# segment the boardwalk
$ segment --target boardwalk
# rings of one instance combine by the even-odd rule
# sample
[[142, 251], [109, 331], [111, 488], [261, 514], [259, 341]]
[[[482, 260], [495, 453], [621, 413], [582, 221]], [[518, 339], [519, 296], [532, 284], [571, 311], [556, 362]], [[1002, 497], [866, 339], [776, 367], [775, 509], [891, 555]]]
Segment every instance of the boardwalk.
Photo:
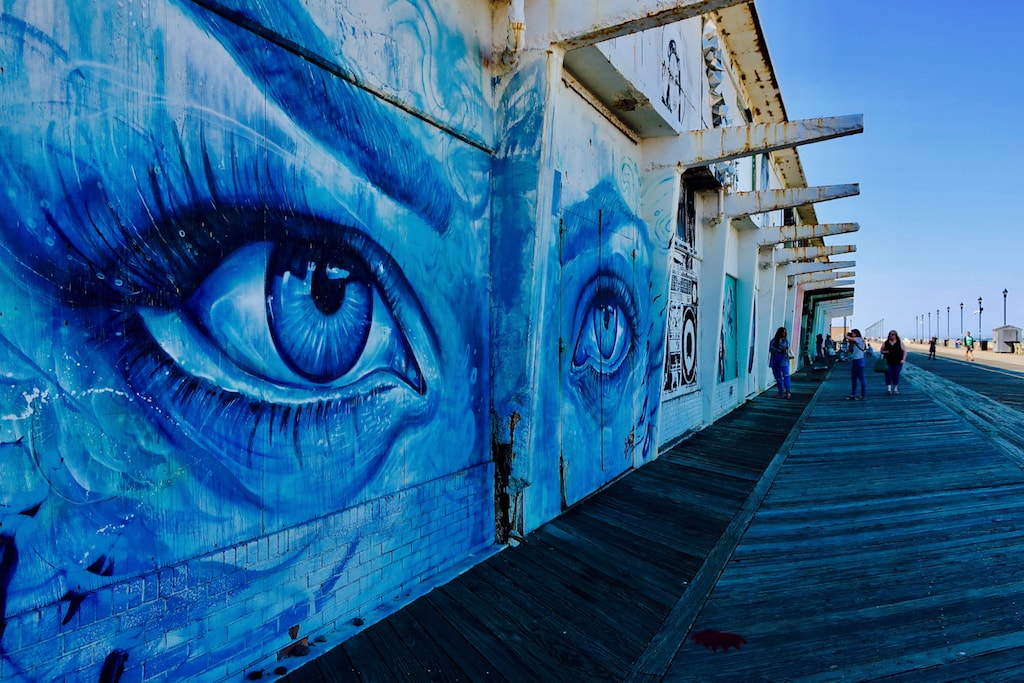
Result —
[[920, 389], [925, 375], [917, 358], [898, 397], [884, 396], [875, 377], [874, 392], [866, 402], [847, 402], [848, 384], [837, 372], [823, 388], [772, 487], [694, 625], [694, 630], [717, 629], [742, 634], [748, 643], [739, 651], [713, 653], [688, 643], [681, 648], [665, 679], [670, 681], [891, 680], [950, 681], [1022, 680], [1024, 673], [1024, 475], [1016, 463], [963, 419]]
[[[929, 361], [914, 354], [899, 396], [887, 397], [876, 375], [867, 401], [849, 402], [846, 366], [840, 364], [820, 387], [811, 377], [798, 377], [794, 402], [763, 395], [528, 537], [526, 544], [505, 551], [284, 677], [288, 682], [323, 681], [461, 680], [566, 681], [1011, 680], [1024, 680], [1024, 475], [1011, 441], [999, 442], [975, 424], [994, 413], [1012, 432], [1024, 417], [1009, 397], [1024, 394], [1024, 378], [1010, 374], [987, 382], [976, 367], [958, 368], [952, 360]], [[707, 649], [691, 637], [704, 630], [734, 633], [746, 640], [740, 649]], [[949, 408], [949, 396], [960, 397], [945, 367], [971, 387], [970, 407]]]

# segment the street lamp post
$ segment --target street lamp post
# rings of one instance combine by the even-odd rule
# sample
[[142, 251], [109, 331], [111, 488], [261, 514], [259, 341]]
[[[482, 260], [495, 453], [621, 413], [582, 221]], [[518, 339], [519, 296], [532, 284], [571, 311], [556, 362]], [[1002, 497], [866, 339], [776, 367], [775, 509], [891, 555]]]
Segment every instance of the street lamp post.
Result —
[[982, 297], [978, 297], [978, 309], [979, 321], [978, 325], [979, 339], [983, 338], [984, 336], [982, 332], [982, 314], [983, 310], [982, 301], [983, 301]]
[[951, 336], [950, 325], [950, 315], [951, 307], [947, 305], [947, 339]]
[[964, 333], [963, 324], [963, 318], [964, 304], [962, 301], [960, 304], [960, 334], [961, 340], [963, 337], [963, 331]]
[[936, 337], [941, 337], [940, 324], [940, 309], [936, 309]]
[[931, 335], [931, 319], [930, 310], [927, 314], [928, 328], [928, 336], [930, 339]]
[[1006, 326], [1006, 302], [1008, 291], [1005, 287], [1002, 292], [1003, 298], [1003, 326]]

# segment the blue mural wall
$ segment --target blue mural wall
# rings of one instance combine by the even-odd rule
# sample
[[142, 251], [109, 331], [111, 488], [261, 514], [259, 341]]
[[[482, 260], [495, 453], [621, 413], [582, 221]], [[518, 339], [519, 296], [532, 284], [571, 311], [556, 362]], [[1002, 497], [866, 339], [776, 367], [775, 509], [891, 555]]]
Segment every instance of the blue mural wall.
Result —
[[[676, 205], [666, 202], [667, 225], [656, 231], [641, 216], [642, 180], [631, 142], [549, 75], [546, 61], [525, 64], [503, 87], [501, 111], [508, 117], [508, 138], [496, 161], [496, 185], [520, 201], [504, 200], [494, 219], [502, 225], [495, 243], [495, 388], [496, 438], [511, 440], [509, 522], [516, 531], [530, 531], [631, 468], [653, 457], [664, 353], [668, 256]], [[543, 102], [557, 102], [553, 112]]]
[[[167, 671], [170, 679], [230, 677], [294, 639], [290, 626], [312, 634], [399, 597], [493, 542], [493, 494], [489, 449], [489, 245], [485, 238], [490, 200], [489, 117], [478, 50], [431, 2], [386, 2], [369, 12], [334, 3], [145, 1], [124, 3], [4, 1], [0, 18], [0, 452], [0, 679], [51, 680], [62, 674], [91, 681], [125, 671]], [[377, 35], [366, 22], [388, 12], [401, 30], [388, 35], [402, 48], [374, 52], [380, 72], [367, 74], [354, 59]], [[388, 98], [391, 91], [420, 93], [404, 105]]]

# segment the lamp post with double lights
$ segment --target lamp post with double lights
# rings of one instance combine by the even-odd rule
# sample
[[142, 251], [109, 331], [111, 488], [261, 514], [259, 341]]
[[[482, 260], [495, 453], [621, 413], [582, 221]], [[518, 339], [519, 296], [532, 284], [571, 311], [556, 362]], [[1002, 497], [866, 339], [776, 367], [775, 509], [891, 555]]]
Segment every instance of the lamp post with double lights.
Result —
[[964, 304], [962, 301], [960, 304], [960, 334], [961, 340], [963, 337], [963, 318]]
[[1007, 298], [1008, 290], [1004, 288], [1002, 292], [1004, 305], [1003, 308], [1003, 326], [1006, 327], [1006, 302]]
[[936, 337], [941, 337], [940, 322], [940, 309], [936, 309]]
[[950, 321], [950, 315], [951, 307], [947, 305], [947, 340], [950, 336], [951, 338]]

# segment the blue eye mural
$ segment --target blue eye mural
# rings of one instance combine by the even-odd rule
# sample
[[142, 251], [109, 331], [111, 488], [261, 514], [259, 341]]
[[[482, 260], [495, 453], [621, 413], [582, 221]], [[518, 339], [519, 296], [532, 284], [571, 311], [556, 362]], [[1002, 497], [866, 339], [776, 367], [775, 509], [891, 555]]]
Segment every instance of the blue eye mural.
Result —
[[[413, 17], [423, 33], [408, 36], [408, 49], [422, 55], [418, 106], [452, 107], [463, 133], [412, 116], [339, 75], [351, 66], [337, 49], [337, 30], [357, 42], [359, 26], [339, 26], [329, 3], [233, 3], [237, 11], [215, 14], [194, 3], [169, 0], [112, 8], [70, 2], [43, 14], [16, 0], [0, 16], [0, 176], [0, 505], [0, 659], [16, 678], [55, 678], [67, 663], [39, 655], [47, 640], [69, 632], [115, 590], [181, 570], [202, 584], [224, 585], [243, 568], [247, 579], [232, 594], [239, 604], [258, 603], [251, 628], [284, 630], [315, 613], [326, 624], [490, 545], [493, 539], [493, 487], [489, 459], [488, 244], [479, 238], [487, 223], [490, 157], [472, 142], [484, 136], [480, 67], [469, 48], [447, 32], [426, 2], [386, 2]], [[404, 565], [378, 571], [370, 599], [349, 588], [391, 551], [422, 537], [422, 523], [445, 524], [458, 518], [450, 533]], [[109, 638], [110, 656], [131, 668], [153, 627], [141, 621]], [[35, 642], [22, 626], [40, 608], [61, 614]], [[188, 604], [191, 617], [220, 629], [215, 602]], [[238, 641], [208, 644], [212, 661], [234, 656]], [[467, 77], [433, 82], [427, 67]], [[169, 612], [165, 629], [173, 631], [183, 610]], [[298, 43], [274, 44], [276, 32]], [[90, 664], [98, 677], [105, 657]]]
[[647, 228], [628, 206], [613, 178], [596, 183], [583, 200], [566, 207], [562, 212], [560, 272], [560, 335], [568, 347], [559, 360], [560, 391], [547, 393], [560, 402], [552, 408], [559, 417], [562, 506], [572, 504], [646, 457], [654, 437], [649, 433], [652, 417], [649, 395], [651, 388], [660, 389], [661, 349], [654, 363], [647, 345], [650, 322], [649, 264], [637, 255], [647, 253]]
[[584, 291], [580, 301], [577, 337], [572, 358], [572, 368], [577, 373], [587, 369], [595, 376], [614, 376], [635, 348], [637, 325], [633, 294], [625, 283], [613, 274], [600, 274]]

